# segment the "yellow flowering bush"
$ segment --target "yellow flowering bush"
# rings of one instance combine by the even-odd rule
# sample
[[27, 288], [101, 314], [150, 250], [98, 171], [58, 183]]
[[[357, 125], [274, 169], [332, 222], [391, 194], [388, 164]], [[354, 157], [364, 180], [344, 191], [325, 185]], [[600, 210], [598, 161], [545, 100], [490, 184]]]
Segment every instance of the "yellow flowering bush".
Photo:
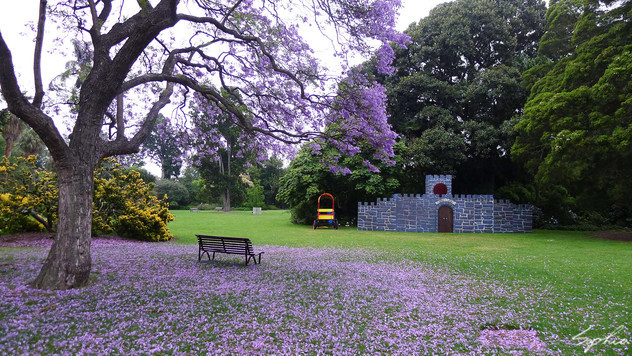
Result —
[[168, 211], [168, 203], [157, 198], [152, 192], [152, 187], [144, 182], [137, 171], [124, 169], [113, 159], [106, 159], [100, 164], [95, 173], [95, 188], [93, 206], [93, 233], [115, 233], [121, 236], [147, 241], [163, 241], [171, 239], [172, 235], [167, 228], [167, 223], [175, 217]]
[[[147, 241], [163, 241], [171, 239], [172, 235], [167, 228], [167, 223], [175, 217], [169, 213], [167, 202], [159, 199], [153, 195], [151, 186], [145, 183], [140, 177], [140, 172], [124, 169], [112, 159], [105, 159], [95, 171], [92, 234], [112, 234]], [[55, 173], [36, 166], [37, 157], [32, 156], [27, 158], [20, 157], [9, 160], [3, 157], [0, 161], [0, 234], [28, 231], [54, 231], [57, 220], [58, 195], [57, 178]]]
[[57, 218], [57, 202], [58, 196], [57, 179], [55, 173], [46, 170], [36, 165], [37, 159], [35, 155], [27, 158], [19, 157], [10, 160], [5, 157], [0, 158], [0, 233], [9, 233], [29, 231], [53, 231]]

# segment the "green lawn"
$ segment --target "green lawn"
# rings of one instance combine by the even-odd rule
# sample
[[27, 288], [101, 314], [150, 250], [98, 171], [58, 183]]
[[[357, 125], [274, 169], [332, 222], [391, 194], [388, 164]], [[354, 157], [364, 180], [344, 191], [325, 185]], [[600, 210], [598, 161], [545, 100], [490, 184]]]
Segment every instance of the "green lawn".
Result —
[[586, 232], [541, 231], [525, 234], [457, 234], [374, 232], [358, 231], [354, 228], [326, 229], [313, 230], [310, 226], [291, 225], [288, 211], [265, 211], [259, 216], [246, 212], [227, 213], [204, 211], [174, 211], [176, 218], [169, 226], [178, 243], [196, 243], [195, 233], [252, 238], [254, 246], [274, 245], [298, 247], [376, 249], [388, 251], [388, 259], [418, 261], [439, 269], [450, 269], [460, 274], [493, 279], [550, 292], [551, 299], [547, 304], [548, 310], [541, 310], [540, 327], [567, 335], [574, 335], [592, 325], [591, 337], [606, 337], [614, 326], [623, 326], [625, 339], [632, 344], [632, 243], [591, 238]]
[[196, 244], [195, 233], [251, 238], [255, 245], [273, 245], [297, 247], [323, 247], [377, 249], [393, 252], [397, 257], [455, 268], [467, 273], [482, 275], [491, 275], [497, 278], [524, 281], [544, 281], [557, 286], [569, 283], [578, 294], [583, 294], [584, 289], [592, 286], [606, 289], [613, 298], [625, 298], [632, 288], [632, 243], [591, 238], [584, 232], [552, 231], [540, 231], [524, 234], [451, 234], [360, 231], [352, 227], [342, 227], [338, 230], [328, 229], [313, 230], [310, 226], [291, 225], [288, 211], [264, 211], [262, 215], [253, 215], [249, 212], [238, 212], [226, 213], [203, 211], [198, 212], [174, 211], [176, 218], [169, 226], [177, 243]]

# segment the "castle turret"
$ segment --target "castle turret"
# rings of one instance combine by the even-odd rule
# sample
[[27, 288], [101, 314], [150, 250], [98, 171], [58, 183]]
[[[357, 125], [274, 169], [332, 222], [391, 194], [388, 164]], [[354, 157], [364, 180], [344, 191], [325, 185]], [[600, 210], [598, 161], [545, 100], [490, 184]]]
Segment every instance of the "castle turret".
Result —
[[441, 195], [452, 195], [452, 175], [426, 175], [425, 194], [432, 195], [432, 194]]

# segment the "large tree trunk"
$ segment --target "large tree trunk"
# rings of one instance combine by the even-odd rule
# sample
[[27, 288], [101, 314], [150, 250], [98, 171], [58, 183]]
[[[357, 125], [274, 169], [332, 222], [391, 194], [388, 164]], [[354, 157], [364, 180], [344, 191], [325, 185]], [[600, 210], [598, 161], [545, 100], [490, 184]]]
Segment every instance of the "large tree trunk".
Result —
[[90, 252], [93, 192], [94, 180], [93, 182], [94, 169], [88, 163], [57, 169], [59, 188], [59, 218], [56, 236], [46, 261], [38, 276], [32, 283], [33, 287], [43, 289], [66, 289], [82, 287], [88, 284], [91, 266], [91, 257]]
[[231, 210], [230, 192], [231, 184], [231, 167], [230, 154], [231, 156], [230, 147], [229, 143], [227, 150], [227, 155], [226, 163], [227, 169], [224, 165], [224, 162], [221, 151], [219, 154], [218, 159], [220, 174], [222, 175], [222, 179], [226, 179], [226, 187], [222, 193], [223, 211], [226, 212], [230, 212]]
[[229, 212], [231, 211], [230, 192], [230, 188], [226, 188], [223, 194], [222, 193], [223, 207], [223, 211], [225, 212]]

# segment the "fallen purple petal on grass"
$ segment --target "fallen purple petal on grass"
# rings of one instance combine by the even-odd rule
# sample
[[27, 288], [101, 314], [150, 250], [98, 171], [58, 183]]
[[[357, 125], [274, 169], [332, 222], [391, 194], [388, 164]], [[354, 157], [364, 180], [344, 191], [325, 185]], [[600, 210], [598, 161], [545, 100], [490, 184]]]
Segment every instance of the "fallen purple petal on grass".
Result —
[[95, 239], [92, 244], [93, 264], [90, 287], [68, 291], [40, 291], [25, 285], [36, 276], [47, 252], [45, 248], [6, 248], [0, 250], [0, 354], [150, 354], [154, 353], [187, 354], [376, 354], [503, 354], [534, 350], [541, 354], [555, 354], [546, 338], [560, 344], [551, 333], [526, 334], [514, 333], [502, 338], [481, 330], [481, 325], [492, 320], [529, 329], [539, 313], [536, 308], [544, 303], [541, 294], [533, 288], [464, 276], [442, 267], [428, 265], [385, 253], [355, 249], [326, 249], [265, 246], [259, 248], [265, 252], [263, 264], [244, 266], [241, 258], [222, 255], [214, 262], [197, 263], [197, 246]]

